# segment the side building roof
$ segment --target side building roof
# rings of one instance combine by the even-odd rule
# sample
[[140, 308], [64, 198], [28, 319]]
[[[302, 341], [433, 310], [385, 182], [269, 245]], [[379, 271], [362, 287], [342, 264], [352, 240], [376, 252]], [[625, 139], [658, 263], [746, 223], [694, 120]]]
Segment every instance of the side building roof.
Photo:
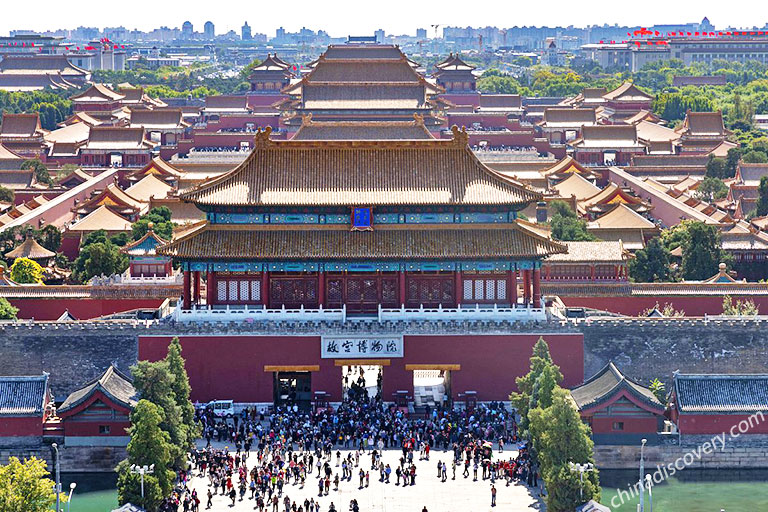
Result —
[[616, 365], [611, 361], [597, 373], [580, 386], [569, 391], [580, 411], [592, 409], [611, 399], [621, 391], [625, 391], [648, 411], [661, 415], [665, 412], [664, 406], [648, 388], [636, 383], [623, 375]]
[[0, 376], [0, 417], [17, 416], [42, 416], [44, 412], [48, 390], [48, 373], [40, 376]]
[[768, 374], [687, 374], [675, 373], [674, 378], [674, 391], [678, 413], [746, 413], [760, 411], [768, 411]]
[[85, 402], [96, 392], [101, 392], [118, 405], [131, 409], [138, 403], [137, 392], [133, 385], [132, 381], [113, 366], [110, 366], [101, 376], [88, 383], [81, 388], [71, 393], [57, 410], [58, 413], [63, 415]]

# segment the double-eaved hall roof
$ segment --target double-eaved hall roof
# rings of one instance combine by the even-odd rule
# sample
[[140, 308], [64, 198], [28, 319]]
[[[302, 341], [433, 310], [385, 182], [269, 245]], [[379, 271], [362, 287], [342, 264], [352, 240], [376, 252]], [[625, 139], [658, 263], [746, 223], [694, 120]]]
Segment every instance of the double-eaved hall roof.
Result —
[[522, 206], [541, 199], [541, 195], [518, 182], [493, 171], [477, 159], [467, 145], [467, 134], [454, 128], [454, 138], [450, 140], [376, 140], [274, 141], [269, 139], [269, 130], [257, 133], [254, 150], [246, 160], [233, 170], [182, 194], [181, 198], [202, 207], [225, 206], [245, 207], [252, 206], [308, 206], [457, 205]]

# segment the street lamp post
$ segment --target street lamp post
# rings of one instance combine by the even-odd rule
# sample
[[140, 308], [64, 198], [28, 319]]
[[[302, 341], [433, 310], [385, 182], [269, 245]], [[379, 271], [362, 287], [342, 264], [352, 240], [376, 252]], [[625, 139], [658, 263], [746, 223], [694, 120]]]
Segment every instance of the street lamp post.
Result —
[[644, 512], [644, 486], [645, 482], [644, 467], [644, 447], [648, 441], [644, 437], [641, 441], [640, 464], [639, 474], [640, 476], [639, 480], [640, 486], [639, 492], [640, 500], [640, 512]]
[[52, 443], [52, 447], [55, 453], [55, 458], [54, 462], [55, 466], [55, 477], [56, 481], [55, 485], [56, 487], [56, 512], [61, 512], [60, 505], [61, 482], [60, 479], [60, 466], [59, 451], [57, 443]]
[[144, 501], [144, 478], [145, 474], [153, 474], [154, 470], [154, 464], [149, 466], [143, 465], [145, 466], [131, 465], [131, 471], [136, 474], [140, 474], [141, 488], [142, 508], [145, 504]]
[[652, 478], [650, 474], [646, 474], [646, 480], [648, 487], [649, 498], [650, 512], [653, 512], [652, 488]]
[[571, 471], [578, 471], [580, 475], [580, 500], [583, 500], [583, 476], [585, 472], [594, 470], [594, 465], [590, 463], [582, 464], [574, 463], [569, 461], [569, 467]]
[[70, 510], [70, 504], [72, 500], [73, 494], [77, 484], [73, 481], [70, 485], [70, 490], [67, 502], [66, 507], [67, 512], [71, 511]]

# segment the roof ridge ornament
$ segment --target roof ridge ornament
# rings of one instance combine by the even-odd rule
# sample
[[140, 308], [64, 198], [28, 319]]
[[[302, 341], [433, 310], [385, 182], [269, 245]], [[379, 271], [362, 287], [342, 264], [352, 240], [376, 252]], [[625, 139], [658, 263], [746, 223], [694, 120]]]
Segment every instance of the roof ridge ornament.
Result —
[[462, 125], [461, 129], [456, 125], [452, 125], [451, 129], [453, 136], [453, 140], [455, 145], [463, 147], [468, 146], [469, 137], [467, 133], [466, 128]]
[[254, 138], [254, 149], [262, 149], [272, 145], [272, 141], [270, 140], [270, 136], [272, 129], [269, 125], [262, 130], [261, 128], [258, 129]]

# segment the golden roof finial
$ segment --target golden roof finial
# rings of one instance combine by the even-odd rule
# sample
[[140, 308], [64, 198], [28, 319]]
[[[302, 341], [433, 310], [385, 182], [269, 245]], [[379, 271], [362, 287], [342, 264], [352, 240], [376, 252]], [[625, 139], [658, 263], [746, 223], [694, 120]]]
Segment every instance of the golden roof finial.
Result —
[[258, 149], [259, 148], [265, 148], [271, 144], [270, 136], [272, 129], [269, 125], [263, 129], [260, 128], [258, 129], [254, 138], [254, 147]]
[[467, 146], [468, 144], [469, 137], [466, 131], [466, 128], [462, 126], [460, 130], [457, 125], [452, 125], [451, 130], [453, 134], [453, 140], [456, 145], [461, 146]]

